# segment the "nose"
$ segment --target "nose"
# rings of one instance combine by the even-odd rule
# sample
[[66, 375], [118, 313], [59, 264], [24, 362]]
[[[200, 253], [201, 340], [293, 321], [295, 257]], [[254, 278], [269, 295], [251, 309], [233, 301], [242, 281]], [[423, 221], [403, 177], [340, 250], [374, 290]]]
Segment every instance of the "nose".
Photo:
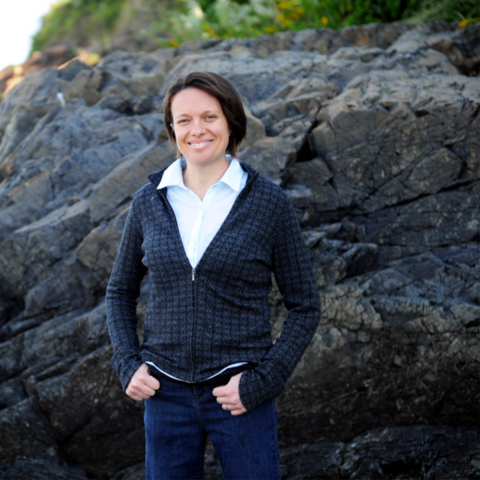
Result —
[[194, 120], [192, 126], [191, 134], [197, 136], [199, 136], [203, 134], [204, 132], [204, 128], [202, 122], [199, 120]]

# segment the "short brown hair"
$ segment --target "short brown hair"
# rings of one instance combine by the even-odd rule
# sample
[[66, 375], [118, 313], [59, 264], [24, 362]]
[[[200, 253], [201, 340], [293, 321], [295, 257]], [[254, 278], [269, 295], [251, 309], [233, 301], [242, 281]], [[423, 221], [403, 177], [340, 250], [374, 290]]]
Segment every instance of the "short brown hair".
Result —
[[172, 126], [173, 120], [171, 110], [172, 101], [175, 95], [181, 91], [190, 88], [196, 88], [204, 91], [213, 96], [219, 101], [231, 132], [227, 150], [230, 155], [236, 156], [237, 150], [246, 135], [247, 121], [243, 105], [240, 97], [234, 86], [227, 80], [218, 74], [211, 72], [203, 72], [197, 71], [186, 75], [182, 75], [173, 79], [170, 85], [163, 102], [163, 109], [165, 126], [167, 130], [168, 136], [173, 145], [176, 145], [176, 137]]

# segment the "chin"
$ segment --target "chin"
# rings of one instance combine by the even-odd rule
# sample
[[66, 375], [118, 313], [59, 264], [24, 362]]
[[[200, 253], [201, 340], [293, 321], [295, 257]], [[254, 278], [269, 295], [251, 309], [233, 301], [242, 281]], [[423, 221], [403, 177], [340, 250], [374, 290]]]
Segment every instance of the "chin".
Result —
[[193, 152], [193, 154], [189, 155], [185, 155], [185, 157], [188, 161], [201, 165], [206, 165], [218, 162], [225, 158], [225, 154], [212, 157], [212, 156], [198, 154], [198, 152]]

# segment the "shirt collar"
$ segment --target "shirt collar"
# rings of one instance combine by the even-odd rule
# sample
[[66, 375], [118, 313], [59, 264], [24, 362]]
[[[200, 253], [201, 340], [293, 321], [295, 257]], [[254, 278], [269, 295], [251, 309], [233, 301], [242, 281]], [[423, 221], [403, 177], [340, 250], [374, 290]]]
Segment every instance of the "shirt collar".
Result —
[[230, 155], [226, 155], [227, 159], [230, 163], [228, 168], [218, 183], [222, 182], [226, 184], [231, 188], [236, 191], [240, 191], [240, 188], [243, 175], [243, 170], [239, 162], [236, 158], [232, 158]]
[[186, 188], [183, 181], [182, 169], [182, 160], [184, 161], [183, 157], [178, 159], [169, 166], [163, 173], [163, 175], [157, 189], [161, 189], [170, 186], [178, 186], [184, 188]]
[[[181, 157], [171, 164], [164, 172], [161, 180], [157, 188], [160, 189], [170, 186], [178, 186], [186, 189], [183, 180], [182, 170], [186, 168], [186, 161], [184, 157]], [[234, 190], [239, 192], [243, 174], [243, 170], [239, 162], [236, 158], [233, 158], [229, 155], [225, 155], [230, 164], [223, 176], [218, 183], [224, 183]]]

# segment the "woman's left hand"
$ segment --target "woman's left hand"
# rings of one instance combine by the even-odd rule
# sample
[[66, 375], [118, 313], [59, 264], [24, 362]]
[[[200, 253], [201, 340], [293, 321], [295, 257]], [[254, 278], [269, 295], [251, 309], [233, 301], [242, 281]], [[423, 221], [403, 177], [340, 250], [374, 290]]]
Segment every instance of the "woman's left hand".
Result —
[[223, 409], [228, 410], [234, 416], [240, 415], [246, 413], [247, 409], [244, 407], [239, 395], [239, 384], [242, 373], [240, 373], [232, 377], [227, 385], [219, 387], [217, 387], [212, 391], [213, 395], [217, 397], [217, 402], [221, 404]]

